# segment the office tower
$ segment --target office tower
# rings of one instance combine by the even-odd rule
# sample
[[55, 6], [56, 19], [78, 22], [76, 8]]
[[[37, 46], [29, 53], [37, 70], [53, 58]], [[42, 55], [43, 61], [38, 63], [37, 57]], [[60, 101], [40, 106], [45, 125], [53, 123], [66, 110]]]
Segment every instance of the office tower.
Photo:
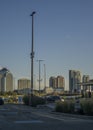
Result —
[[53, 88], [56, 88], [57, 83], [56, 78], [52, 76], [52, 77], [49, 78], [49, 86]]
[[63, 76], [59, 76], [55, 77], [50, 77], [49, 82], [49, 86], [53, 88], [59, 88], [64, 89], [65, 85], [65, 81]]
[[[87, 88], [93, 92], [93, 84], [92, 84]], [[88, 81], [93, 83], [93, 79], [90, 80]]]
[[81, 72], [79, 71], [73, 70], [69, 70], [69, 91], [72, 92], [80, 92], [81, 90], [81, 86], [79, 84], [81, 81]]
[[[83, 75], [82, 80], [83, 83], [88, 83], [90, 79], [89, 75]], [[89, 86], [83, 85], [83, 90], [85, 91], [89, 89]]]
[[1, 69], [0, 70], [0, 91], [3, 92], [13, 91], [13, 76], [7, 68], [3, 68]]
[[19, 79], [18, 82], [18, 90], [26, 89], [30, 89], [31, 85], [29, 84], [31, 84], [29, 79], [23, 78], [21, 79]]
[[2, 87], [1, 89], [2, 83], [2, 75], [0, 73], [0, 92], [2, 91]]
[[60, 76], [57, 76], [56, 80], [57, 78], [57, 88], [62, 88], [63, 90], [65, 86], [65, 82], [64, 77]]

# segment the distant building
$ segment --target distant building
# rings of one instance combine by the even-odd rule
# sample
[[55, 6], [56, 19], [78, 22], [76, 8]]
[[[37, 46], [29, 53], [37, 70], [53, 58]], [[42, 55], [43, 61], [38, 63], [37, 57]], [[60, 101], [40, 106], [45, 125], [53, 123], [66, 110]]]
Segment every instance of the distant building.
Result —
[[78, 85], [79, 82], [80, 84], [81, 80], [81, 72], [79, 71], [73, 70], [69, 70], [69, 91], [72, 92], [80, 92], [81, 90], [81, 85]]
[[1, 69], [0, 70], [0, 92], [4, 92], [13, 91], [13, 76], [7, 68], [3, 68]]
[[65, 85], [65, 81], [63, 76], [59, 76], [55, 77], [50, 77], [49, 80], [49, 86], [55, 89], [59, 88], [64, 90]]
[[57, 76], [56, 80], [57, 78], [57, 88], [61, 88], [64, 89], [65, 85], [65, 81], [64, 77], [60, 76]]
[[[93, 90], [93, 84], [92, 84], [87, 88], [91, 89], [92, 92]], [[93, 79], [90, 80], [88, 81], [93, 83]]]
[[30, 80], [25, 78], [22, 78], [18, 80], [18, 91], [22, 92], [23, 93], [29, 93], [29, 92], [31, 88], [31, 84]]
[[[89, 75], [83, 75], [82, 79], [82, 83], [86, 83], [89, 82], [90, 78]], [[83, 85], [83, 90], [85, 91], [89, 89], [89, 86]]]
[[56, 88], [57, 83], [56, 78], [52, 76], [52, 77], [49, 78], [49, 86], [53, 88]]
[[54, 92], [53, 88], [51, 87], [46, 87], [45, 86], [44, 91], [46, 94], [50, 94]]

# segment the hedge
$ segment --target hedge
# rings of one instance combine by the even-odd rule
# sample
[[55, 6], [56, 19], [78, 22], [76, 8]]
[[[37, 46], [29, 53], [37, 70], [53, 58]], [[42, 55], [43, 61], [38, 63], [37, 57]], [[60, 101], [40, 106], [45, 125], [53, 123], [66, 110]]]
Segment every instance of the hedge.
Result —
[[28, 96], [24, 96], [23, 99], [23, 101], [25, 105], [30, 105], [30, 97], [31, 99], [31, 106], [36, 107], [38, 105], [45, 104], [45, 100], [42, 98], [38, 96], [33, 95], [32, 97]]

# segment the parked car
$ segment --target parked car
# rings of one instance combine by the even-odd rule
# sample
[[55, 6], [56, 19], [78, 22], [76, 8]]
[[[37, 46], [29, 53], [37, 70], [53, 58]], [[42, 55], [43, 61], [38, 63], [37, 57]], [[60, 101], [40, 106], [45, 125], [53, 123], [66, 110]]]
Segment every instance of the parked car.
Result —
[[55, 100], [53, 101], [61, 101], [61, 100], [60, 96], [53, 96], [51, 97]]
[[0, 97], [0, 105], [3, 105], [4, 104], [4, 100]]
[[48, 102], [54, 102], [54, 98], [53, 100], [52, 96], [47, 96], [46, 99]]
[[47, 96], [46, 98], [48, 102], [50, 102], [61, 101], [61, 100], [60, 96], [56, 96], [52, 95], [51, 96]]

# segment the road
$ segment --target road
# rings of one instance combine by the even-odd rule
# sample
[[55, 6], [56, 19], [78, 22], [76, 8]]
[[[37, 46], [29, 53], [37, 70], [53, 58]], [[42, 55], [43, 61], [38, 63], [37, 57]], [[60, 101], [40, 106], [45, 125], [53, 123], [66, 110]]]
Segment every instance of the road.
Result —
[[86, 118], [79, 117], [75, 116], [68, 116], [63, 114], [59, 114], [51, 112], [51, 109], [50, 109], [46, 107], [32, 108], [28, 106], [20, 105], [6, 104], [1, 106], [0, 107], [0, 130], [11, 130], [9, 129], [16, 130], [84, 130], [93, 130], [93, 120], [86, 117]]

